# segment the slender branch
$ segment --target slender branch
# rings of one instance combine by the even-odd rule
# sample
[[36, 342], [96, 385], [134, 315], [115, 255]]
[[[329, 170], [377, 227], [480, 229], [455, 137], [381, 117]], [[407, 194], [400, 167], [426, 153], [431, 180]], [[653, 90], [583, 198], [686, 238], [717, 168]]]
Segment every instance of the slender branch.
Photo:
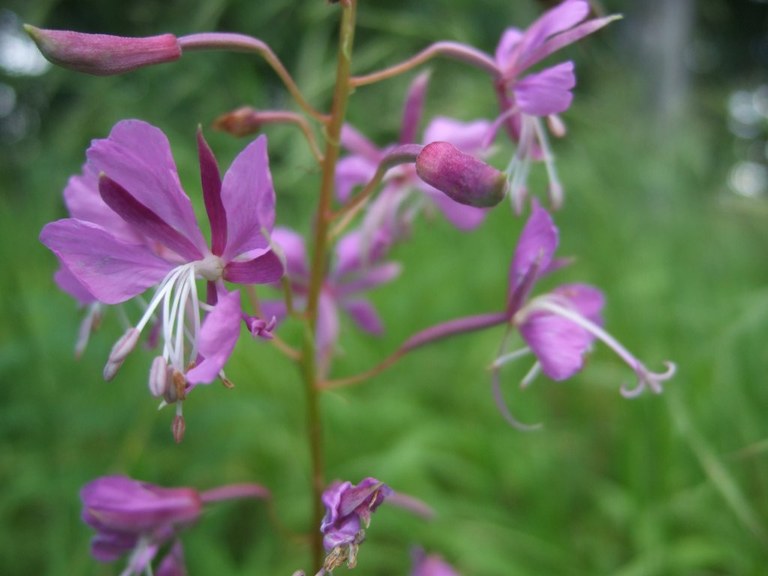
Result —
[[278, 110], [259, 110], [245, 106], [219, 116], [213, 123], [214, 129], [224, 131], [239, 137], [253, 134], [260, 131], [264, 124], [293, 124], [301, 130], [315, 159], [320, 165], [323, 161], [323, 157], [309, 123], [305, 117], [294, 112]]
[[476, 331], [502, 324], [509, 321], [509, 315], [505, 313], [492, 313], [487, 314], [461, 318], [436, 325], [421, 331], [408, 338], [396, 351], [372, 368], [362, 373], [344, 378], [323, 381], [321, 385], [322, 389], [335, 389], [356, 384], [378, 375], [394, 364], [402, 357], [409, 352], [425, 345], [457, 335]]
[[352, 77], [351, 84], [354, 88], [378, 82], [404, 73], [438, 56], [443, 56], [468, 63], [486, 71], [496, 79], [501, 73], [495, 62], [489, 55], [470, 46], [456, 42], [446, 41], [440, 41], [429, 46], [411, 58], [383, 70], [365, 75]]
[[255, 52], [262, 56], [269, 66], [274, 70], [296, 102], [307, 114], [319, 121], [326, 122], [328, 117], [321, 113], [308, 103], [293, 79], [282, 63], [267, 44], [256, 38], [242, 34], [230, 33], [216, 33], [199, 33], [179, 37], [178, 41], [183, 50], [231, 50], [245, 52]]

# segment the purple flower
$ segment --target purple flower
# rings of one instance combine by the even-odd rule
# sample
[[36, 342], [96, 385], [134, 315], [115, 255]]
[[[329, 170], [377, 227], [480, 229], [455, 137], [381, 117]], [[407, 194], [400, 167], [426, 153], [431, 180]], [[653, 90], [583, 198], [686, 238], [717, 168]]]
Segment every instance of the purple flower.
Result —
[[414, 563], [411, 576], [459, 576], [458, 572], [438, 555], [433, 554], [427, 555], [421, 548], [417, 548], [412, 554]]
[[550, 215], [534, 200], [532, 212], [520, 236], [510, 270], [510, 284], [506, 314], [511, 327], [516, 327], [526, 344], [523, 348], [506, 353], [506, 338], [498, 358], [493, 362], [494, 378], [494, 390], [502, 411], [509, 420], [515, 422], [501, 400], [497, 370], [508, 362], [530, 353], [536, 357], [536, 364], [521, 383], [526, 387], [539, 371], [555, 381], [567, 380], [583, 368], [585, 355], [590, 349], [595, 339], [600, 339], [615, 351], [636, 373], [638, 385], [634, 391], [622, 390], [624, 396], [635, 396], [647, 388], [657, 393], [661, 392], [661, 383], [671, 377], [675, 370], [674, 364], [667, 362], [667, 370], [662, 373], [653, 373], [601, 327], [602, 321], [601, 313], [604, 303], [603, 294], [596, 288], [586, 284], [565, 284], [539, 296], [528, 298], [537, 280], [565, 263], [554, 258], [558, 242], [558, 232]]
[[249, 497], [265, 498], [270, 494], [263, 487], [253, 484], [231, 485], [200, 493], [190, 488], [165, 488], [134, 480], [124, 476], [109, 476], [96, 479], [83, 487], [80, 494], [83, 505], [82, 520], [97, 531], [91, 543], [91, 552], [96, 559], [103, 562], [112, 562], [129, 553], [128, 567], [122, 574], [129, 575], [140, 574], [149, 568], [160, 550], [167, 544], [171, 544], [169, 552], [161, 562], [157, 574], [169, 576], [186, 574], [181, 544], [178, 538], [179, 531], [198, 521], [205, 503], [229, 499]]
[[546, 12], [525, 31], [510, 27], [504, 32], [495, 52], [495, 60], [497, 68], [496, 89], [502, 113], [494, 124], [493, 133], [503, 124], [510, 136], [518, 145], [516, 153], [507, 169], [511, 183], [510, 195], [515, 209], [520, 214], [526, 195], [526, 181], [532, 159], [545, 161], [549, 180], [549, 195], [552, 206], [556, 208], [562, 204], [562, 187], [557, 177], [546, 133], [540, 118], [548, 118], [550, 127], [558, 135], [564, 134], [564, 128], [557, 115], [568, 109], [573, 97], [571, 91], [576, 83], [573, 61], [563, 62], [534, 73], [528, 73], [529, 69], [556, 51], [598, 30], [617, 18], [613, 16], [585, 21], [591, 11], [587, 0], [567, 0]]
[[[229, 292], [223, 281], [241, 284], [268, 283], [278, 280], [283, 272], [279, 258], [272, 252], [265, 236], [273, 226], [275, 197], [268, 165], [265, 137], [259, 138], [238, 155], [222, 181], [214, 157], [201, 134], [197, 135], [204, 201], [211, 228], [211, 248], [207, 244], [197, 223], [189, 197], [182, 190], [167, 139], [159, 129], [137, 119], [118, 122], [107, 139], [95, 140], [89, 149], [83, 175], [72, 179], [65, 192], [72, 217], [46, 225], [39, 238], [56, 254], [68, 274], [94, 299], [106, 304], [118, 304], [138, 296], [153, 285], [157, 287], [141, 319], [115, 345], [105, 368], [105, 377], [110, 380], [136, 343], [141, 332], [154, 318], [159, 317], [163, 339], [162, 359], [167, 367], [167, 376], [155, 368], [151, 389], [169, 402], [179, 400], [196, 384], [212, 382], [219, 375], [237, 340], [241, 315], [239, 292]], [[207, 302], [202, 302], [197, 287], [199, 278], [207, 283]]]
[[[477, 227], [483, 221], [486, 210], [458, 203], [418, 178], [414, 165], [404, 165], [388, 173], [385, 186], [369, 209], [369, 215], [366, 219], [365, 229], [388, 228], [392, 230], [407, 228], [414, 215], [414, 209], [407, 206], [414, 190], [422, 192], [416, 201], [416, 209], [421, 209], [424, 201], [436, 207], [457, 228], [467, 230]], [[341, 200], [346, 200], [351, 194], [353, 188], [366, 183], [372, 178], [381, 162], [393, 146], [380, 149], [352, 127], [345, 124], [341, 137], [342, 145], [352, 153], [338, 163], [336, 178], [337, 191]], [[439, 141], [449, 142], [466, 154], [477, 154], [482, 151], [489, 132], [490, 123], [482, 120], [467, 123], [447, 118], [437, 117], [429, 124], [424, 133], [423, 143]], [[406, 98], [398, 145], [414, 143], [421, 118], [428, 79], [428, 74], [421, 74], [412, 83]]]
[[326, 508], [326, 513], [322, 521], [320, 529], [324, 536], [323, 544], [328, 554], [324, 568], [329, 572], [346, 562], [349, 568], [355, 567], [357, 550], [365, 535], [365, 529], [369, 527], [371, 515], [393, 491], [388, 486], [378, 480], [368, 477], [355, 486], [349, 482], [335, 482], [323, 493], [322, 500]]
[[[361, 330], [374, 335], [380, 334], [383, 329], [382, 321], [373, 306], [360, 294], [396, 278], [400, 271], [400, 264], [393, 262], [383, 262], [389, 247], [389, 238], [380, 234], [370, 239], [366, 238], [361, 231], [353, 231], [340, 239], [336, 245], [334, 261], [322, 287], [319, 298], [316, 331], [316, 345], [318, 353], [318, 364], [322, 372], [327, 372], [339, 337], [339, 311], [343, 310]], [[303, 238], [298, 233], [286, 228], [276, 228], [272, 235], [272, 241], [283, 253], [295, 306], [301, 308], [305, 307], [310, 278]], [[281, 301], [268, 301], [263, 303], [262, 310], [266, 317], [275, 316], [278, 320], [284, 318], [287, 312], [285, 303]]]

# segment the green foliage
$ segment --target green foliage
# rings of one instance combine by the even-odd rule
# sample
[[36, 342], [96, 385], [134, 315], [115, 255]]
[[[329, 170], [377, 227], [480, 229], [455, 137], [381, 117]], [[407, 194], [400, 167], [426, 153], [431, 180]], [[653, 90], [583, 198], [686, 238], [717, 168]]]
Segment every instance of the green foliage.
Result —
[[[768, 331], [767, 207], [758, 200], [731, 201], [723, 183], [729, 151], [724, 118], [699, 119], [696, 106], [675, 131], [663, 130], [640, 113], [631, 89], [638, 81], [605, 46], [612, 41], [609, 31], [572, 55], [585, 64], [566, 140], [555, 144], [568, 202], [556, 218], [561, 230], [561, 252], [579, 259], [552, 279], [593, 282], [607, 293], [606, 325], [654, 368], [670, 357], [680, 368], [664, 395], [624, 401], [617, 389], [633, 375], [599, 344], [582, 375], [560, 386], [540, 378], [524, 393], [514, 386], [526, 369], [521, 363], [503, 370], [504, 389], [513, 411], [524, 421], [543, 421], [543, 431], [527, 434], [508, 428], [492, 402], [487, 368], [502, 337], [500, 330], [457, 338], [413, 353], [366, 384], [327, 393], [323, 399], [329, 477], [356, 480], [370, 474], [431, 504], [438, 516], [428, 523], [386, 505], [377, 514], [360, 557], [359, 574], [407, 574], [411, 544], [440, 552], [468, 576], [761, 574], [768, 561], [768, 389], [765, 385]], [[156, 483], [204, 488], [227, 482], [257, 481], [274, 490], [274, 504], [220, 505], [183, 537], [191, 574], [288, 574], [309, 564], [308, 552], [298, 535], [308, 530], [309, 486], [301, 383], [293, 365], [270, 345], [242, 338], [228, 372], [237, 388], [201, 387], [186, 402], [187, 435], [180, 447], [171, 441], [169, 411], [157, 412], [145, 386], [151, 353], [136, 351], [111, 384], [101, 381], [101, 365], [122, 329], [113, 309], [78, 362], [71, 355], [81, 313], [51, 282], [55, 261], [35, 238], [44, 223], [65, 215], [60, 194], [68, 175], [78, 171], [89, 139], [104, 136], [119, 118], [141, 117], [163, 128], [171, 140], [185, 187], [194, 198], [198, 193], [193, 131], [235, 106], [288, 107], [292, 105], [266, 65], [248, 56], [210, 53], [118, 78], [89, 78], [55, 69], [21, 88], [39, 96], [40, 131], [2, 152], [7, 175], [0, 184], [0, 443], [0, 571], [4, 574], [118, 574], [120, 568], [99, 566], [88, 554], [89, 531], [79, 520], [78, 488], [97, 475], [123, 473]], [[347, 331], [333, 374], [348, 375], [365, 370], [392, 351], [410, 334], [437, 321], [498, 309], [505, 297], [508, 263], [521, 224], [502, 204], [479, 231], [464, 236], [437, 219], [422, 222], [394, 255], [404, 263], [403, 279], [373, 294], [388, 331], [378, 340]], [[312, 102], [326, 105], [332, 80], [335, 9], [320, 0], [295, 2], [29, 2], [20, 14], [39, 25], [138, 34], [226, 29], [259, 35], [274, 47]], [[491, 51], [500, 32], [510, 22], [528, 22], [536, 10], [496, 0], [485, 10], [468, 10], [469, 2], [362, 2], [355, 70], [380, 68], [437, 39], [452, 37]], [[303, 140], [288, 127], [268, 130], [280, 221], [307, 231], [318, 176]], [[493, 117], [496, 107], [486, 78], [458, 64], [435, 62], [428, 100], [430, 114]], [[408, 77], [361, 89], [353, 97], [349, 117], [382, 144], [393, 138]], [[244, 142], [206, 131], [222, 165], [226, 167]], [[505, 145], [494, 158], [502, 166], [512, 150]], [[299, 327], [289, 324], [283, 337], [296, 341]], [[697, 98], [723, 99], [717, 89]]]

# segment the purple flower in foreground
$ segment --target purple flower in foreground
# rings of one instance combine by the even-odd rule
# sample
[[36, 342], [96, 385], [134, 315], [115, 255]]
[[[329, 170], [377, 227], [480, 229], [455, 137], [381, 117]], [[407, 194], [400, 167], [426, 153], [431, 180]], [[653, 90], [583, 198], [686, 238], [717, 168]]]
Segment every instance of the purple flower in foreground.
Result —
[[[383, 331], [382, 321], [373, 306], [360, 294], [396, 278], [400, 272], [400, 264], [393, 262], [384, 262], [390, 239], [380, 234], [370, 239], [364, 237], [361, 231], [353, 231], [340, 239], [336, 245], [334, 261], [322, 287], [319, 298], [316, 334], [319, 367], [322, 373], [327, 372], [339, 338], [339, 311], [343, 310], [359, 328], [370, 334], [377, 335]], [[295, 306], [300, 309], [305, 306], [310, 280], [304, 240], [298, 233], [286, 228], [276, 228], [272, 235], [272, 241], [284, 254], [287, 274], [290, 284]], [[262, 311], [267, 317], [274, 316], [281, 320], [287, 313], [284, 301], [267, 301], [262, 304]]]
[[81, 495], [83, 506], [82, 519], [96, 531], [91, 547], [92, 554], [98, 561], [111, 562], [130, 553], [127, 567], [122, 575], [137, 575], [149, 569], [153, 561], [164, 546], [171, 543], [171, 548], [160, 564], [157, 574], [169, 576], [186, 574], [181, 544], [178, 538], [179, 532], [197, 521], [205, 504], [216, 501], [238, 498], [264, 498], [269, 496], [268, 490], [253, 484], [230, 485], [200, 493], [190, 488], [165, 488], [138, 481], [122, 476], [109, 476], [96, 479], [82, 488]]
[[531, 160], [544, 160], [549, 178], [549, 196], [553, 207], [558, 208], [562, 203], [562, 187], [557, 177], [542, 118], [548, 118], [551, 129], [558, 135], [564, 134], [564, 128], [557, 115], [568, 109], [573, 97], [571, 91], [576, 83], [573, 62], [569, 61], [552, 66], [535, 73], [528, 73], [529, 69], [556, 51], [598, 30], [617, 18], [613, 16], [585, 21], [591, 11], [587, 0], [567, 0], [546, 12], [525, 31], [510, 27], [505, 31], [495, 52], [497, 70], [496, 89], [502, 113], [494, 124], [494, 131], [503, 124], [510, 136], [519, 146], [507, 170], [511, 182], [510, 197], [518, 214], [522, 211], [526, 194], [526, 182]]
[[[433, 205], [457, 228], [467, 230], [477, 227], [483, 220], [486, 210], [479, 208], [460, 204], [418, 178], [414, 165], [403, 165], [389, 172], [384, 187], [370, 207], [364, 228], [368, 230], [383, 227], [391, 229], [407, 229], [417, 210]], [[350, 126], [345, 125], [342, 131], [341, 140], [343, 146], [353, 154], [339, 161], [336, 176], [336, 184], [339, 197], [343, 201], [349, 197], [354, 187], [366, 184], [374, 175], [380, 163], [393, 147], [379, 148]], [[482, 120], [467, 123], [447, 118], [440, 117], [432, 120], [424, 132], [423, 142], [428, 143], [438, 141], [449, 142], [466, 154], [480, 153], [489, 133], [490, 123]], [[412, 82], [406, 99], [398, 144], [407, 144], [415, 142], [422, 113], [428, 78], [428, 74], [421, 74]], [[412, 191], [420, 191], [413, 207], [407, 209], [406, 204], [413, 198]]]
[[662, 392], [661, 383], [671, 377], [675, 370], [674, 364], [667, 362], [667, 370], [662, 373], [653, 373], [601, 327], [602, 322], [601, 313], [604, 303], [603, 295], [597, 288], [584, 284], [567, 284], [556, 288], [548, 293], [528, 299], [538, 278], [565, 264], [553, 258], [558, 242], [558, 232], [550, 215], [534, 200], [532, 212], [520, 236], [510, 270], [510, 284], [506, 314], [510, 324], [518, 329], [527, 346], [511, 352], [505, 352], [506, 338], [498, 358], [493, 362], [494, 378], [494, 391], [503, 411], [509, 420], [513, 420], [501, 401], [498, 378], [498, 369], [507, 362], [532, 352], [538, 361], [522, 382], [523, 387], [528, 385], [539, 371], [555, 381], [566, 380], [584, 368], [584, 356], [590, 349], [595, 339], [600, 339], [615, 351], [636, 373], [639, 383], [635, 390], [622, 389], [622, 393], [629, 398], [635, 396], [647, 388], [656, 393]]
[[418, 548], [413, 553], [413, 568], [410, 576], [459, 576], [458, 572], [438, 555], [433, 554], [427, 555], [422, 549]]
[[[212, 247], [207, 245], [194, 214], [189, 197], [182, 190], [167, 139], [160, 130], [142, 121], [130, 120], [119, 122], [106, 139], [95, 140], [89, 149], [83, 175], [70, 181], [66, 191], [81, 204], [77, 210], [68, 199], [72, 217], [45, 225], [40, 240], [56, 254], [68, 274], [97, 301], [114, 305], [132, 299], [153, 286], [157, 287], [141, 319], [115, 344], [104, 371], [106, 380], [112, 378], [148, 324], [159, 316], [164, 348], [150, 372], [150, 390], [170, 403], [181, 399], [196, 384], [211, 383], [221, 372], [237, 340], [242, 312], [238, 292], [228, 292], [223, 281], [244, 284], [276, 282], [284, 273], [279, 258], [272, 252], [265, 236], [273, 226], [275, 197], [268, 165], [265, 137], [259, 138], [238, 155], [222, 181], [214, 157], [200, 133], [198, 139], [202, 185], [206, 210], [211, 226]], [[197, 279], [207, 282], [207, 303], [198, 296]], [[182, 430], [180, 403], [174, 430]]]
[[378, 480], [368, 477], [355, 486], [349, 482], [335, 482], [323, 493], [322, 500], [327, 510], [320, 529], [324, 536], [323, 544], [328, 554], [323, 568], [328, 572], [345, 563], [351, 569], [356, 565], [357, 551], [365, 536], [365, 529], [369, 527], [371, 515], [393, 491], [388, 486]]

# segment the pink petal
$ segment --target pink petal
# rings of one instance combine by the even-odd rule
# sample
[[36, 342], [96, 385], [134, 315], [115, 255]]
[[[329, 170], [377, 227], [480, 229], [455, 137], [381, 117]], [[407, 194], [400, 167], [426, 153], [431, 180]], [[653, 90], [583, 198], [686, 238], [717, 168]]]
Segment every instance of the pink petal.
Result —
[[227, 244], [222, 257], [226, 261], [252, 250], [268, 247], [268, 243], [261, 230], [272, 231], [275, 215], [275, 194], [268, 162], [266, 136], [260, 136], [236, 157], [223, 179], [221, 195], [227, 218]]
[[515, 72], [518, 73], [539, 61], [530, 57], [542, 45], [549, 38], [573, 27], [586, 18], [590, 12], [589, 3], [584, 0], [565, 0], [564, 2], [546, 12], [527, 29], [516, 50], [516, 57]]
[[598, 289], [590, 285], [575, 283], [562, 285], [552, 291], [568, 300], [569, 306], [574, 309], [581, 315], [596, 324], [602, 325], [602, 310], [605, 303], [605, 299], [603, 293]]
[[335, 349], [339, 334], [339, 324], [338, 313], [335, 300], [332, 296], [325, 291], [320, 294], [318, 305], [318, 313], [316, 331], [316, 345], [319, 358], [318, 361], [323, 372], [327, 370], [328, 365]]
[[361, 299], [343, 301], [342, 306], [359, 328], [368, 333], [376, 335], [380, 335], [383, 331], [383, 324], [377, 312], [369, 302]]
[[378, 162], [373, 162], [359, 154], [342, 158], [337, 164], [335, 177], [335, 181], [337, 198], [341, 201], [345, 201], [352, 195], [352, 191], [355, 187], [365, 185], [374, 175], [377, 169]]
[[464, 153], [477, 153], [481, 151], [488, 138], [491, 127], [491, 122], [484, 120], [479, 120], [468, 122], [464, 122], [445, 117], [435, 117], [427, 127], [424, 134], [424, 143], [440, 141], [449, 142]]
[[468, 231], [477, 228], [484, 220], [488, 210], [483, 208], [479, 208], [462, 204], [453, 200], [445, 194], [431, 186], [423, 183], [419, 187], [437, 207], [446, 219], [459, 230]]
[[571, 321], [554, 314], [542, 312], [531, 313], [519, 328], [521, 335], [541, 363], [542, 372], [550, 378], [557, 381], [566, 379], [582, 369], [583, 365], [583, 357], [590, 347], [595, 337]]
[[558, 244], [558, 231], [549, 213], [534, 200], [531, 214], [522, 231], [515, 251], [510, 272], [510, 292], [514, 291], [528, 274], [532, 266], [536, 266], [538, 271], [537, 276], [548, 268]]
[[223, 275], [224, 279], [230, 282], [241, 284], [264, 284], [276, 282], [280, 280], [284, 274], [283, 262], [280, 259], [273, 251], [269, 250], [255, 257], [248, 260], [230, 262], [226, 264]]
[[614, 15], [588, 21], [550, 38], [543, 44], [537, 48], [529, 52], [525, 61], [521, 63], [522, 68], [527, 68], [542, 60], [551, 54], [570, 44], [574, 43], [582, 38], [595, 32], [621, 17]]
[[240, 332], [241, 309], [239, 292], [235, 291], [219, 297], [218, 301], [211, 312], [206, 316], [201, 329], [198, 342], [198, 351], [203, 360], [185, 374], [188, 381], [192, 385], [212, 382], [223, 368], [234, 348]]
[[340, 298], [352, 294], [369, 290], [380, 285], [391, 281], [397, 277], [401, 271], [401, 265], [396, 262], [389, 262], [384, 264], [363, 268], [358, 274], [342, 278], [334, 278], [336, 285], [334, 286], [335, 292]]
[[308, 279], [309, 273], [307, 265], [307, 256], [303, 237], [298, 233], [290, 229], [282, 227], [278, 227], [274, 229], [271, 237], [272, 241], [280, 250], [285, 258], [286, 272], [292, 280], [301, 279]]
[[513, 59], [515, 55], [515, 50], [523, 36], [523, 31], [517, 28], [512, 27], [506, 29], [503, 33], [499, 43], [495, 51], [495, 59], [498, 67], [503, 71], [509, 70], [515, 63]]
[[41, 242], [54, 252], [77, 280], [97, 299], [108, 304], [116, 304], [127, 300], [141, 293], [151, 286], [158, 284], [172, 268], [172, 264], [157, 257], [144, 244], [132, 244], [114, 237], [107, 231], [97, 225], [72, 219], [65, 219], [48, 224], [43, 229], [40, 236]]
[[137, 120], [124, 120], [115, 125], [107, 139], [94, 140], [87, 153], [88, 160], [96, 173], [104, 173], [123, 187], [141, 203], [182, 234], [201, 251], [205, 250], [206, 243], [197, 224], [191, 202], [181, 187], [168, 140], [161, 130], [145, 122]]
[[96, 300], [93, 296], [67, 268], [63, 263], [54, 275], [54, 280], [59, 288], [77, 300], [82, 305], [90, 304]]
[[412, 82], [408, 91], [404, 107], [399, 140], [399, 144], [416, 143], [416, 136], [422, 116], [427, 87], [430, 74], [427, 72], [423, 72], [416, 77]]
[[211, 228], [211, 250], [214, 255], [221, 256], [225, 248], [227, 236], [227, 215], [222, 201], [221, 192], [222, 185], [218, 165], [215, 157], [204, 137], [201, 129], [198, 129], [197, 137], [202, 189], [203, 189], [204, 202]]
[[350, 125], [343, 124], [340, 139], [342, 147], [356, 155], [364, 158], [374, 165], [378, 164], [383, 155], [381, 150], [361, 133]]
[[528, 76], [515, 84], [514, 88], [515, 98], [520, 111], [533, 116], [544, 116], [561, 113], [568, 109], [572, 101], [573, 97], [571, 90], [575, 85], [576, 81], [574, 73], [574, 66], [572, 62], [566, 62]]

